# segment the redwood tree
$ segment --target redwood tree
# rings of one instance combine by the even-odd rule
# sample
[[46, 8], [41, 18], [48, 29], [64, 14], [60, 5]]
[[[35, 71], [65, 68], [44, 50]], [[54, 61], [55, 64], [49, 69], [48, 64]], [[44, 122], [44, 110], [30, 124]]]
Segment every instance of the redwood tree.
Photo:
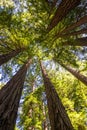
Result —
[[26, 73], [27, 72], [27, 68], [28, 68], [31, 62], [31, 59], [23, 65], [17, 73], [13, 76], [11, 80], [7, 82], [7, 83], [0, 91], [0, 130], [14, 130], [15, 125], [16, 121], [18, 108], [20, 99], [22, 93], [23, 87], [24, 82]]
[[87, 15], [83, 16], [81, 19], [80, 17], [80, 21], [79, 19], [76, 23], [74, 23], [64, 29], [61, 33], [64, 33], [72, 30], [79, 26], [84, 24], [87, 23]]
[[87, 37], [82, 37], [84, 38], [78, 38], [73, 41], [70, 41], [62, 42], [63, 47], [64, 46], [71, 46], [69, 45], [74, 46], [87, 46]]
[[62, 1], [56, 11], [55, 14], [52, 19], [49, 26], [48, 25], [48, 29], [49, 31], [55, 27], [58, 23], [59, 22], [64, 18], [65, 18], [68, 13], [77, 6], [79, 5], [81, 0], [71, 0], [73, 1], [67, 0], [62, 0]]
[[63, 105], [53, 85], [48, 77], [48, 75], [47, 75], [45, 70], [42, 65], [41, 63], [41, 68], [44, 82], [45, 88], [47, 99], [48, 109], [50, 122], [51, 126], [51, 130], [73, 130], [73, 127], [70, 121]]
[[65, 68], [67, 70], [79, 80], [84, 84], [87, 86], [87, 77], [81, 74], [80, 73], [79, 71], [75, 70], [72, 68], [68, 66], [61, 63], [58, 63]]
[[12, 58], [19, 54], [23, 49], [16, 49], [18, 50], [13, 50], [10, 52], [9, 53], [0, 55], [0, 66], [5, 63], [7, 62]]
[[87, 34], [87, 28], [85, 28], [78, 31], [75, 31], [70, 33], [68, 32], [64, 34], [65, 33], [61, 34], [63, 33], [59, 34], [58, 34], [54, 37], [56, 37], [56, 39], [60, 37], [62, 37], [60, 38], [65, 37], [74, 36], [82, 34]]

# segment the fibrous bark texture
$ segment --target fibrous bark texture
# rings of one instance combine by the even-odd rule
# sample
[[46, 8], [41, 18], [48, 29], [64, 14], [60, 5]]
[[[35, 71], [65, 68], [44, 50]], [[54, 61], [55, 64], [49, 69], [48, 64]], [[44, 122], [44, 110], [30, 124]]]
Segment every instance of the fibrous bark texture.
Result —
[[48, 77], [48, 75], [47, 75], [45, 70], [41, 64], [43, 78], [46, 92], [47, 99], [48, 109], [50, 122], [51, 126], [51, 130], [73, 130], [73, 127], [70, 121], [63, 105], [53, 85]]
[[63, 18], [65, 18], [68, 13], [77, 6], [79, 5], [81, 0], [62, 0], [62, 1], [59, 6], [57, 10], [56, 11], [56, 12], [51, 21], [49, 26], [48, 27], [48, 31], [49, 31], [55, 27]]
[[16, 73], [10, 81], [8, 81], [8, 82], [0, 91], [0, 130], [14, 130], [15, 125], [16, 121], [18, 108], [20, 99], [22, 93], [23, 87], [24, 82], [26, 73], [27, 71], [27, 69], [31, 62], [31, 60], [28, 61], [28, 62], [24, 64], [20, 70]]

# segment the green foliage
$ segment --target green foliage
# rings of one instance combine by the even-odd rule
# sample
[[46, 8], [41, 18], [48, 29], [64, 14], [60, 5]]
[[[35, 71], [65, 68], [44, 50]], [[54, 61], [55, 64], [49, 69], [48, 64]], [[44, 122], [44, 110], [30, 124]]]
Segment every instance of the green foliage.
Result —
[[15, 129], [15, 130], [19, 130], [16, 126]]
[[24, 128], [24, 130], [28, 129], [29, 128], [34, 128], [40, 130], [42, 130], [42, 124], [46, 117], [44, 117], [43, 110], [43, 93], [44, 91], [43, 86], [36, 89], [36, 90], [27, 96], [26, 96], [23, 107], [23, 112], [21, 116], [21, 124]]
[[[51, 19], [54, 15], [57, 8], [57, 5], [51, 12], [51, 6], [47, 4], [45, 0], [18, 0], [20, 1], [14, 0], [1, 0], [0, 3], [0, 55], [5, 54], [12, 51], [12, 50], [21, 49], [25, 49], [18, 55], [9, 62], [8, 62], [4, 65], [3, 65], [1, 69], [3, 70], [7, 77], [12, 77], [13, 73], [13, 68], [17, 69], [15, 66], [19, 67], [24, 63], [26, 59], [31, 58], [34, 60], [34, 62], [31, 66], [30, 76], [30, 80], [28, 80], [28, 75], [26, 78], [27, 90], [29, 93], [24, 100], [23, 108], [23, 112], [21, 116], [21, 127], [23, 124], [23, 129], [26, 130], [30, 127], [31, 128], [35, 127], [33, 128], [40, 130], [42, 130], [42, 126], [44, 121], [48, 119], [47, 109], [47, 105], [46, 101], [43, 101], [43, 97], [46, 97], [42, 94], [44, 93], [44, 89], [43, 87], [39, 87], [33, 92], [31, 92], [32, 87], [34, 80], [38, 74], [41, 81], [42, 82], [39, 68], [38, 66], [35, 74], [34, 69], [33, 65], [34, 66], [36, 66], [37, 62], [35, 63], [35, 58], [38, 62], [37, 58], [44, 61], [49, 59], [59, 62], [65, 63], [68, 65], [73, 66], [80, 69], [81, 70], [83, 74], [87, 75], [87, 73], [83, 71], [87, 69], [86, 54], [86, 52], [85, 47], [71, 46], [64, 46], [64, 42], [72, 43], [74, 46], [76, 38], [82, 38], [83, 36], [84, 35], [79, 35], [67, 37], [63, 38], [63, 37], [56, 37], [57, 34], [61, 34], [64, 29], [69, 27], [73, 23], [77, 22], [80, 18], [87, 14], [87, 10], [85, 5], [86, 1], [86, 0], [81, 1], [81, 5], [77, 7], [68, 14], [66, 18], [59, 22], [57, 26], [49, 32], [48, 32], [47, 28], [50, 23]], [[87, 116], [86, 118], [87, 112], [87, 87], [85, 86], [68, 73], [65, 73], [65, 70], [60, 69], [59, 73], [53, 72], [51, 73], [51, 69], [50, 70], [51, 76], [52, 74], [52, 80], [57, 91], [68, 113], [73, 125], [75, 129], [76, 130], [86, 130], [87, 128], [86, 124]], [[75, 29], [71, 30], [68, 32], [66, 32], [67, 34], [87, 27], [86, 23], [82, 26], [76, 27]], [[43, 109], [43, 102], [46, 110], [46, 112], [44, 116]], [[82, 65], [83, 60], [82, 62], [82, 56], [84, 60], [84, 62]], [[46, 61], [48, 65], [51, 62], [47, 61]], [[80, 52], [84, 51], [84, 53]], [[40, 82], [38, 86], [40, 86]]]
[[[86, 123], [87, 117], [86, 118], [87, 112], [87, 87], [80, 82], [76, 79], [70, 74], [66, 72], [62, 71], [63, 72], [57, 72], [53, 70], [51, 70], [50, 72], [49, 70], [49, 75], [58, 93], [59, 97], [60, 97], [70, 118], [75, 130], [80, 130], [78, 129], [85, 130], [87, 129]], [[24, 127], [24, 130], [28, 129], [29, 128], [35, 128], [39, 130], [42, 130], [42, 125], [44, 122], [44, 120], [47, 120], [48, 115], [47, 108], [47, 104], [45, 104], [46, 110], [46, 114], [44, 117], [43, 109], [42, 104], [43, 106], [42, 94], [44, 91], [43, 87], [39, 87], [33, 92], [27, 96], [26, 97], [23, 106], [23, 112], [21, 116], [21, 123], [20, 125]]]

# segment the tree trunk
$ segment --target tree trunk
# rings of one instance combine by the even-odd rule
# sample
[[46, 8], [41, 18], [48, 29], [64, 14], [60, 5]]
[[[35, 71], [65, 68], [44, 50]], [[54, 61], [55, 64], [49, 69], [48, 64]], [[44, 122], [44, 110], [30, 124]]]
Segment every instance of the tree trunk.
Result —
[[77, 71], [63, 64], [59, 63], [59, 64], [65, 68], [67, 70], [79, 80], [84, 84], [87, 86], [87, 77], [79, 73], [79, 71]]
[[62, 1], [59, 6], [57, 10], [56, 11], [56, 12], [51, 21], [49, 26], [48, 27], [48, 31], [49, 31], [55, 27], [58, 23], [59, 22], [64, 18], [65, 18], [68, 13], [77, 6], [79, 5], [81, 0], [71, 0], [73, 1], [67, 0], [62, 0]]
[[85, 38], [78, 38], [73, 42], [74, 41], [70, 42], [71, 41], [63, 42], [62, 45], [65, 46], [87, 46], [87, 37], [83, 37]]
[[23, 49], [16, 49], [18, 50], [14, 50], [6, 54], [0, 55], [0, 66], [5, 63], [7, 62], [12, 58], [19, 54]]
[[48, 77], [48, 75], [47, 75], [45, 70], [41, 64], [42, 73], [45, 87], [46, 92], [47, 100], [48, 109], [50, 122], [51, 126], [51, 130], [73, 130], [73, 128], [67, 114], [63, 105], [61, 102], [61, 100], [60, 100], [56, 91], [53, 85]]
[[71, 31], [75, 28], [83, 24], [87, 23], [87, 15], [83, 17], [81, 19], [75, 23], [71, 24], [70, 26], [65, 28], [61, 33], [65, 33], [69, 31]]
[[87, 27], [86, 29], [82, 29], [78, 31], [70, 32], [72, 33], [61, 34], [57, 34], [55, 37], [55, 39], [62, 37], [66, 37], [78, 35], [83, 34], [87, 34]]
[[43, 109], [43, 114], [45, 118], [43, 122], [43, 130], [49, 130], [47, 128], [47, 124], [46, 115], [46, 111], [44, 103], [44, 102], [43, 100], [42, 111]]
[[24, 64], [20, 70], [14, 75], [10, 81], [8, 81], [8, 82], [0, 91], [0, 130], [14, 130], [15, 125], [16, 121], [18, 108], [20, 99], [22, 92], [24, 82], [26, 73], [27, 71], [27, 69], [31, 62], [31, 60], [28, 61], [28, 62]]
[[[29, 110], [28, 114], [29, 118], [31, 118], [32, 120], [34, 111], [33, 108], [33, 104], [31, 104], [31, 108]], [[35, 78], [32, 82], [31, 86], [32, 88], [32, 94], [35, 90]], [[35, 130], [34, 126], [32, 125], [28, 127], [28, 130]]]

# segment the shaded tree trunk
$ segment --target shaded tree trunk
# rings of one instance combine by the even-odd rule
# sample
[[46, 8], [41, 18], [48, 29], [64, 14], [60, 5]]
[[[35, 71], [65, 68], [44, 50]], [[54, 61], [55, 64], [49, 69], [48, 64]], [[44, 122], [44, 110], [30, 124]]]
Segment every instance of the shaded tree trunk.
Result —
[[65, 68], [67, 70], [79, 80], [84, 84], [87, 86], [87, 77], [79, 73], [79, 71], [72, 69], [72, 68], [60, 63], [59, 64]]
[[77, 6], [79, 5], [81, 0], [71, 0], [73, 1], [67, 0], [62, 0], [62, 1], [59, 6], [57, 10], [56, 11], [56, 12], [51, 21], [49, 26], [48, 27], [48, 31], [49, 31], [55, 27], [58, 23], [59, 22], [64, 18], [65, 18], [68, 13]]
[[87, 15], [83, 17], [81, 19], [75, 23], [71, 24], [70, 26], [65, 28], [61, 33], [65, 33], [69, 31], [71, 31], [75, 28], [83, 24], [87, 23]]
[[24, 82], [26, 73], [27, 71], [27, 69], [31, 62], [31, 60], [28, 61], [28, 62], [24, 64], [20, 70], [13, 76], [11, 80], [7, 82], [7, 83], [0, 91], [0, 130], [14, 130], [15, 125], [16, 121], [18, 108], [20, 99], [22, 92]]
[[3, 64], [7, 62], [12, 58], [19, 54], [23, 49], [16, 49], [18, 50], [13, 50], [10, 52], [6, 54], [0, 55], [0, 66]]
[[[29, 118], [31, 118], [32, 120], [34, 111], [33, 108], [33, 104], [31, 104], [31, 108], [29, 110], [28, 114]], [[32, 88], [32, 94], [35, 90], [35, 78], [32, 82], [31, 86]], [[30, 126], [29, 125], [28, 130], [35, 130], [34, 126]]]
[[65, 46], [70, 46], [68, 45], [73, 46], [87, 46], [87, 37], [83, 37], [85, 38], [78, 38], [73, 42], [74, 41], [70, 42], [72, 41], [63, 42], [62, 45]]
[[83, 34], [87, 34], [87, 27], [86, 29], [82, 29], [78, 31], [73, 32], [64, 34], [58, 34], [54, 37], [57, 37], [55, 39], [59, 38], [60, 37], [66, 37], [78, 35]]
[[51, 130], [73, 130], [73, 128], [67, 114], [63, 105], [53, 85], [48, 77], [48, 75], [47, 75], [45, 70], [42, 65], [41, 63], [41, 65], [42, 73], [45, 87], [47, 99], [48, 109], [50, 122], [51, 126]]

